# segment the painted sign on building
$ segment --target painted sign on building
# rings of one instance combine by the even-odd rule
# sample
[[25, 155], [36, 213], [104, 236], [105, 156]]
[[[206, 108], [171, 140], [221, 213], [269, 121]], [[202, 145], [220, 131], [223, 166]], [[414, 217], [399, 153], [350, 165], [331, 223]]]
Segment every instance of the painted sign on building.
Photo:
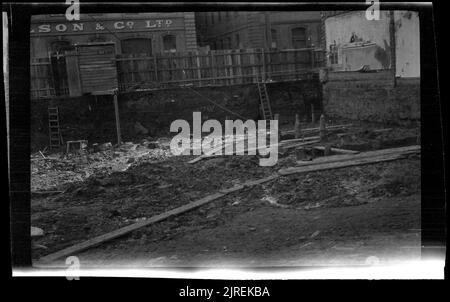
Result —
[[164, 30], [183, 27], [183, 19], [151, 19], [149, 20], [119, 20], [117, 21], [109, 20], [102, 22], [79, 22], [57, 23], [32, 24], [30, 32], [32, 34], [46, 34], [63, 33], [67, 34], [86, 33], [95, 33], [108, 32], [108, 30], [121, 31], [139, 31], [160, 30]]

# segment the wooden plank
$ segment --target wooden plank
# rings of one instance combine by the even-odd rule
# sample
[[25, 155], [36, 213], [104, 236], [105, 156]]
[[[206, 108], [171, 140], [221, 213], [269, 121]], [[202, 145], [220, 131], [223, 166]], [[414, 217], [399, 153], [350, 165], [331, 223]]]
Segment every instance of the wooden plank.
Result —
[[412, 153], [420, 151], [420, 146], [415, 145], [413, 146], [403, 147], [378, 150], [373, 151], [361, 152], [357, 154], [338, 155], [334, 155], [325, 157], [320, 157], [315, 159], [311, 161], [298, 161], [297, 164], [302, 166], [309, 165], [313, 165], [317, 164], [334, 162], [350, 160], [368, 157], [400, 153], [409, 154], [407, 153]]
[[420, 152], [420, 146], [410, 146], [408, 147], [396, 148], [381, 150], [365, 152], [353, 155], [339, 155], [327, 157], [323, 157], [313, 161], [305, 162], [298, 162], [299, 166], [279, 170], [278, 172], [283, 175], [331, 169], [364, 164], [386, 161], [403, 158], [407, 155]]
[[368, 164], [373, 164], [381, 162], [396, 160], [405, 158], [406, 154], [399, 153], [401, 154], [390, 154], [386, 155], [369, 157], [352, 160], [334, 162], [316, 165], [312, 165], [303, 167], [282, 169], [277, 172], [283, 175], [288, 175], [292, 174], [301, 173], [311, 172], [325, 170], [335, 169], [354, 166], [358, 166]]
[[[334, 125], [328, 126], [327, 125], [326, 130], [334, 130], [347, 128], [353, 126], [353, 124], [342, 124], [340, 125]], [[315, 128], [308, 128], [302, 129], [302, 133], [319, 131], [319, 128], [317, 127]], [[286, 131], [282, 131], [282, 135], [289, 134], [293, 134], [294, 132], [294, 130], [288, 130]]]
[[[331, 149], [331, 153], [332, 152], [343, 154], [357, 154], [361, 152], [359, 151], [349, 150], [337, 148], [332, 147]], [[320, 151], [324, 151], [325, 149], [325, 147], [323, 146], [315, 146], [314, 149], [316, 149]]]
[[69, 92], [70, 96], [81, 96], [82, 94], [81, 82], [79, 70], [78, 66], [78, 57], [79, 56], [67, 54], [65, 60], [66, 58], [66, 64], [68, 80]]
[[113, 101], [115, 112], [116, 129], [117, 137], [117, 144], [120, 145], [121, 143], [121, 134], [120, 119], [119, 115], [118, 98], [117, 94], [116, 92], [113, 96]]
[[50, 254], [39, 259], [39, 263], [46, 263], [57, 260], [57, 259], [75, 254], [108, 241], [125, 235], [133, 231], [152, 224], [186, 212], [218, 199], [229, 193], [215, 193], [198, 200], [154, 216], [148, 219], [129, 225], [106, 234], [101, 235], [75, 245], [69, 247], [57, 252]]
[[313, 140], [317, 140], [321, 137], [317, 136], [310, 136], [312, 137], [308, 137], [293, 139], [283, 140], [279, 143], [286, 143], [284, 144], [293, 143], [306, 141]]

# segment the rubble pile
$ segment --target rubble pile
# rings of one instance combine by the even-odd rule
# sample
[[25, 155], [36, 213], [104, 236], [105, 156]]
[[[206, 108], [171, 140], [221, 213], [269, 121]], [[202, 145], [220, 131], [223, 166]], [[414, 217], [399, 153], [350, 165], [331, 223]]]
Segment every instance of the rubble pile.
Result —
[[62, 152], [46, 155], [42, 152], [38, 152], [31, 155], [31, 191], [43, 191], [63, 189], [66, 184], [85, 180], [92, 175], [100, 175], [109, 174], [115, 171], [123, 171], [127, 169], [132, 165], [137, 165], [144, 162], [161, 161], [171, 156], [168, 144], [155, 141], [149, 141], [144, 139], [138, 144], [128, 142], [118, 147], [113, 147], [111, 143], [107, 143], [100, 145], [93, 144], [92, 148], [70, 153], [62, 153]]

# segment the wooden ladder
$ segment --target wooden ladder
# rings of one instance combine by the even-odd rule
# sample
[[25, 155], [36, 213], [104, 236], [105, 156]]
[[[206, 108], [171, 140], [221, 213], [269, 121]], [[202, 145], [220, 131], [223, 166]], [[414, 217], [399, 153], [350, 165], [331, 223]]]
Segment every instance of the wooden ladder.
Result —
[[260, 108], [263, 115], [263, 119], [267, 120], [268, 121], [273, 119], [272, 111], [271, 109], [270, 102], [267, 90], [266, 83], [257, 81], [257, 85], [259, 94], [260, 102]]
[[59, 149], [63, 143], [62, 136], [60, 131], [59, 118], [59, 114], [58, 107], [49, 107], [48, 110], [49, 132], [50, 145], [50, 149]]

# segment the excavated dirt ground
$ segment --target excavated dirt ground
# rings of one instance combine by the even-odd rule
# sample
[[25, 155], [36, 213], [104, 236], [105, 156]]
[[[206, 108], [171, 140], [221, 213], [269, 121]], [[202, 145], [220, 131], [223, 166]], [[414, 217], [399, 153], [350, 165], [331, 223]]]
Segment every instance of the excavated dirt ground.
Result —
[[[358, 264], [415, 259], [420, 258], [420, 156], [415, 155], [402, 160], [280, 177], [267, 183], [235, 192], [192, 211], [143, 228], [79, 254], [82, 266], [152, 266], [251, 265]], [[33, 259], [38, 258], [72, 245], [188, 203], [237, 184], [271, 175], [281, 168], [294, 166], [296, 161], [293, 150], [281, 157], [275, 167], [259, 167], [257, 156], [228, 156], [206, 159], [193, 164], [186, 163], [195, 156], [171, 156], [165, 140], [157, 148], [149, 149], [141, 145], [55, 160], [32, 159], [32, 191], [63, 191], [57, 195], [33, 194], [31, 202], [32, 212], [31, 225], [44, 229], [44, 236], [34, 239]], [[353, 150], [370, 150], [415, 144], [418, 128], [395, 128], [389, 131], [373, 132], [373, 128], [357, 126], [345, 131], [350, 134], [342, 138], [333, 133], [328, 140], [337, 147], [353, 145]]]

